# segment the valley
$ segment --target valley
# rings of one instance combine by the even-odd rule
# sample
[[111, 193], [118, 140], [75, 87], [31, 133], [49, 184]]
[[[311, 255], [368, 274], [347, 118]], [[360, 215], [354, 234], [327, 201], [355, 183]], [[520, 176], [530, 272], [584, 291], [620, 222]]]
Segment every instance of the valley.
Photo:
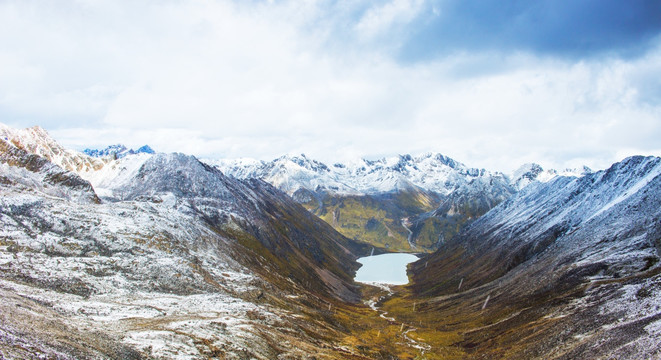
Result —
[[328, 165], [303, 155], [286, 155], [269, 162], [244, 159], [203, 160], [228, 175], [240, 179], [259, 178], [288, 194], [296, 201], [348, 238], [371, 245], [388, 252], [433, 252], [446, 239], [457, 233], [461, 227], [475, 219], [514, 193], [523, 180], [532, 181], [550, 173], [541, 171], [532, 174], [526, 166], [512, 176], [469, 167], [444, 155], [427, 153], [416, 156], [406, 155], [375, 160], [357, 159], [346, 164], [338, 163]]
[[[86, 154], [63, 148], [41, 128], [14, 129], [0, 126], [0, 338], [0, 356], [10, 359], [478, 359], [661, 358], [661, 158], [633, 156], [598, 172], [545, 172], [533, 165], [510, 176], [467, 167], [445, 156], [428, 154], [329, 166], [303, 157], [284, 157], [272, 163], [210, 163], [188, 155], [158, 153], [145, 146], [138, 152], [122, 146]], [[406, 276], [395, 285], [359, 282], [354, 278], [364, 262], [403, 251], [409, 257]]]

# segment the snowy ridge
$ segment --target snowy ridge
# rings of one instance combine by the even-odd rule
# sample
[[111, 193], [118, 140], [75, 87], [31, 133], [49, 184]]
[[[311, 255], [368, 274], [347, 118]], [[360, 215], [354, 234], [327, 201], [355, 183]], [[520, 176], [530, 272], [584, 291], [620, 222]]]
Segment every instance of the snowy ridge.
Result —
[[427, 153], [418, 156], [404, 155], [376, 160], [357, 159], [346, 164], [337, 163], [330, 166], [307, 157], [303, 154], [299, 156], [287, 155], [269, 162], [243, 159], [235, 160], [204, 160], [217, 167], [226, 174], [239, 178], [261, 178], [291, 195], [299, 189], [304, 188], [313, 192], [326, 191], [342, 195], [357, 195], [386, 193], [404, 190], [417, 189], [432, 191], [446, 196], [475, 179], [484, 178], [506, 178], [502, 173], [492, 173], [482, 169], [469, 168], [454, 160], [440, 154]]
[[435, 193], [444, 196], [457, 192], [468, 193], [477, 191], [470, 188], [473, 183], [491, 184], [496, 181], [501, 186], [507, 186], [519, 191], [533, 182], [547, 182], [558, 176], [580, 177], [593, 172], [588, 167], [559, 171], [551, 169], [545, 171], [539, 164], [525, 164], [510, 175], [470, 167], [441, 154], [426, 153], [417, 156], [403, 155], [375, 160], [357, 159], [345, 163], [336, 163], [330, 166], [303, 155], [286, 155], [269, 162], [251, 159], [226, 159], [216, 160], [206, 159], [205, 162], [216, 167], [226, 174], [240, 179], [259, 178], [264, 180], [291, 195], [301, 188], [314, 192], [324, 191], [340, 195], [371, 195], [416, 189]]
[[621, 194], [600, 209], [586, 220], [587, 222], [593, 218], [598, 216], [612, 208], [614, 206], [622, 202], [635, 194], [657, 178], [661, 174], [661, 162], [657, 161], [655, 165], [653, 161], [651, 164], [652, 169], [641, 179], [629, 187]]
[[539, 164], [531, 163], [523, 165], [512, 173], [510, 176], [512, 186], [518, 190], [520, 190], [534, 182], [548, 182], [557, 176], [574, 177], [581, 177], [586, 175], [592, 173], [592, 170], [586, 166], [575, 169], [566, 169], [562, 171], [558, 171], [553, 169], [544, 170]]
[[86, 149], [82, 152], [90, 156], [99, 158], [100, 157], [111, 157], [116, 159], [126, 157], [124, 156], [144, 153], [145, 154], [154, 154], [155, 152], [152, 148], [147, 145], [142, 146], [136, 150], [132, 149], [129, 149], [125, 146], [121, 144], [117, 144], [115, 145], [111, 145], [105, 148], [100, 150], [96, 149]]
[[104, 166], [105, 162], [99, 159], [96, 159], [76, 151], [64, 148], [58, 143], [42, 128], [38, 126], [24, 129], [14, 129], [5, 125], [0, 123], [0, 138], [29, 153], [41, 156], [58, 165], [64, 169], [75, 172], [96, 170]]
[[[525, 188], [516, 196], [508, 200], [488, 213], [473, 226], [479, 227], [482, 222], [502, 224], [496, 234], [501, 235], [516, 228], [525, 226], [528, 237], [532, 239], [553, 228], [561, 227], [568, 231], [598, 218], [612, 216], [625, 201], [633, 196], [655, 179], [657, 183], [661, 181], [659, 164], [661, 159], [653, 157], [632, 157], [615, 164], [609, 169], [586, 175], [580, 178], [557, 176], [545, 183], [539, 183]], [[535, 219], [535, 223], [530, 227], [530, 219]]]
[[[17, 148], [44, 158], [66, 170], [72, 171], [91, 183], [98, 195], [102, 197], [113, 197], [113, 189], [127, 185], [135, 175], [140, 166], [154, 154], [153, 150], [146, 145], [136, 151], [127, 149], [121, 145], [110, 146], [105, 150], [94, 154], [105, 157], [98, 158], [63, 147], [42, 128], [37, 126], [25, 129], [14, 129], [0, 123], [0, 138]], [[117, 158], [106, 156], [112, 154], [114, 150], [119, 152]]]

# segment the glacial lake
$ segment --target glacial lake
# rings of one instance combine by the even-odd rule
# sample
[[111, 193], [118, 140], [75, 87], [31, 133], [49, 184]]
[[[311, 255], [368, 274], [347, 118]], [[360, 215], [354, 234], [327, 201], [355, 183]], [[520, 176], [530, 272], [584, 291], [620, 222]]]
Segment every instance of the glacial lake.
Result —
[[396, 285], [403, 285], [408, 283], [407, 271], [407, 264], [418, 260], [419, 258], [413, 254], [401, 253], [392, 253], [363, 257], [356, 260], [363, 265], [356, 273], [355, 281], [366, 283], [380, 283]]

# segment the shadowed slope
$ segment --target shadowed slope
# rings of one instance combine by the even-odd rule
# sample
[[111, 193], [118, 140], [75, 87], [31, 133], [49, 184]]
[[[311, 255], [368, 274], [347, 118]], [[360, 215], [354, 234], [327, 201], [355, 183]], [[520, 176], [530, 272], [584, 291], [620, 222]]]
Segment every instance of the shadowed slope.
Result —
[[113, 190], [123, 192], [125, 199], [149, 199], [153, 201], [174, 201], [173, 205], [183, 211], [199, 215], [210, 225], [227, 237], [237, 239], [239, 243], [253, 252], [253, 258], [244, 258], [266, 276], [272, 271], [308, 286], [315, 290], [350, 301], [358, 301], [357, 289], [352, 285], [353, 272], [359, 267], [355, 261], [359, 252], [366, 252], [367, 248], [343, 237], [326, 224], [312, 215], [288, 196], [262, 181], [256, 179], [244, 181], [226, 177], [218, 170], [198, 161], [194, 157], [181, 154], [157, 154], [145, 162], [129, 185]]

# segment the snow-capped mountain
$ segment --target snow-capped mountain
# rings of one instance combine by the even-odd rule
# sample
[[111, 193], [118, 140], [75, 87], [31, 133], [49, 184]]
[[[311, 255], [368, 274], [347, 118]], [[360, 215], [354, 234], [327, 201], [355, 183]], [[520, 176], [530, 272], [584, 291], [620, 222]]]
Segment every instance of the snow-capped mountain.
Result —
[[90, 156], [99, 158], [104, 157], [122, 158], [128, 155], [131, 155], [143, 153], [150, 154], [154, 154], [155, 152], [150, 146], [146, 145], [141, 147], [136, 150], [132, 149], [129, 149], [125, 146], [121, 144], [117, 144], [115, 145], [111, 145], [102, 150], [96, 149], [87, 149], [83, 150], [83, 153]]
[[[510, 184], [510, 178], [503, 174], [469, 167], [444, 155], [427, 153], [418, 156], [404, 155], [376, 160], [358, 159], [345, 164], [339, 163], [328, 165], [301, 155], [286, 155], [269, 162], [245, 159], [208, 161], [226, 174], [239, 178], [259, 178], [286, 192], [345, 235], [377, 246], [401, 250], [416, 251], [434, 249], [442, 238], [451, 237], [461, 225], [477, 217], [511, 195], [515, 190]], [[349, 219], [344, 213], [352, 214]]]
[[0, 181], [4, 184], [30, 191], [36, 191], [42, 194], [63, 198], [72, 201], [86, 203], [91, 202], [96, 203], [100, 201], [93, 189], [92, 185], [74, 173], [63, 169], [40, 156], [28, 152], [0, 138]]
[[304, 155], [286, 155], [269, 162], [246, 159], [230, 160], [205, 160], [227, 174], [239, 178], [261, 178], [291, 195], [302, 188], [315, 192], [326, 191], [341, 195], [372, 195], [416, 188], [437, 193], [446, 196], [475, 178], [505, 177], [500, 173], [492, 173], [482, 169], [470, 168], [446, 156], [428, 153], [418, 156], [404, 155], [376, 160], [358, 159], [345, 164], [337, 163], [330, 166], [316, 160], [310, 159]]
[[[441, 311], [445, 303], [462, 302], [467, 308], [482, 309], [489, 322], [508, 326], [508, 332], [523, 332], [532, 327], [538, 335], [527, 339], [526, 353], [541, 358], [589, 358], [605, 356], [619, 358], [654, 358], [658, 354], [661, 323], [661, 280], [659, 261], [661, 230], [661, 158], [637, 156], [625, 159], [605, 170], [578, 177], [558, 176], [549, 181], [531, 184], [481, 217], [431, 255], [416, 263], [414, 267], [415, 290], [419, 293], [430, 295], [443, 295], [433, 307]], [[526, 357], [513, 347], [511, 352], [492, 356], [510, 358]], [[509, 341], [504, 333], [495, 333], [490, 344]], [[490, 331], [486, 328], [473, 334], [477, 338]]]
[[529, 163], [523, 165], [512, 173], [510, 177], [512, 186], [519, 191], [533, 182], [547, 182], [558, 176], [582, 177], [593, 172], [589, 167], [585, 166], [574, 169], [566, 169], [562, 171], [558, 171], [553, 169], [544, 170], [541, 165], [533, 163]]
[[93, 153], [102, 157], [96, 157], [83, 153], [65, 148], [58, 143], [42, 128], [37, 126], [25, 129], [14, 129], [0, 123], [0, 138], [13, 146], [26, 152], [43, 158], [65, 170], [73, 172], [82, 178], [90, 182], [98, 196], [112, 198], [117, 196], [112, 189], [124, 186], [131, 180], [142, 164], [154, 154], [153, 150], [147, 146], [141, 147], [142, 151], [123, 151], [120, 156], [105, 156], [106, 151], [109, 155], [115, 150], [126, 147], [120, 146], [111, 146], [102, 152]]
[[94, 171], [104, 166], [104, 161], [90, 157], [74, 150], [66, 149], [54, 140], [50, 136], [44, 129], [38, 126], [24, 129], [15, 129], [0, 123], [0, 138], [29, 153], [43, 157], [48, 160], [66, 170], [77, 172], [86, 171]]
[[[368, 249], [345, 238], [278, 190], [259, 180], [242, 181], [228, 177], [193, 157], [181, 154], [132, 154], [119, 159], [91, 160], [87, 155], [64, 150], [39, 127], [27, 131], [9, 129], [0, 141], [0, 295], [0, 352], [3, 358], [200, 358], [215, 357], [271, 359], [274, 353], [295, 359], [314, 352], [332, 358], [340, 349], [322, 347], [317, 339], [326, 336], [331, 327], [301, 319], [304, 312], [314, 313], [337, 302], [356, 302], [359, 296], [352, 280], [357, 253]], [[50, 161], [46, 155], [66, 165], [74, 159], [101, 167], [75, 167], [81, 176]], [[97, 198], [95, 191], [100, 185], [105, 197]]]

